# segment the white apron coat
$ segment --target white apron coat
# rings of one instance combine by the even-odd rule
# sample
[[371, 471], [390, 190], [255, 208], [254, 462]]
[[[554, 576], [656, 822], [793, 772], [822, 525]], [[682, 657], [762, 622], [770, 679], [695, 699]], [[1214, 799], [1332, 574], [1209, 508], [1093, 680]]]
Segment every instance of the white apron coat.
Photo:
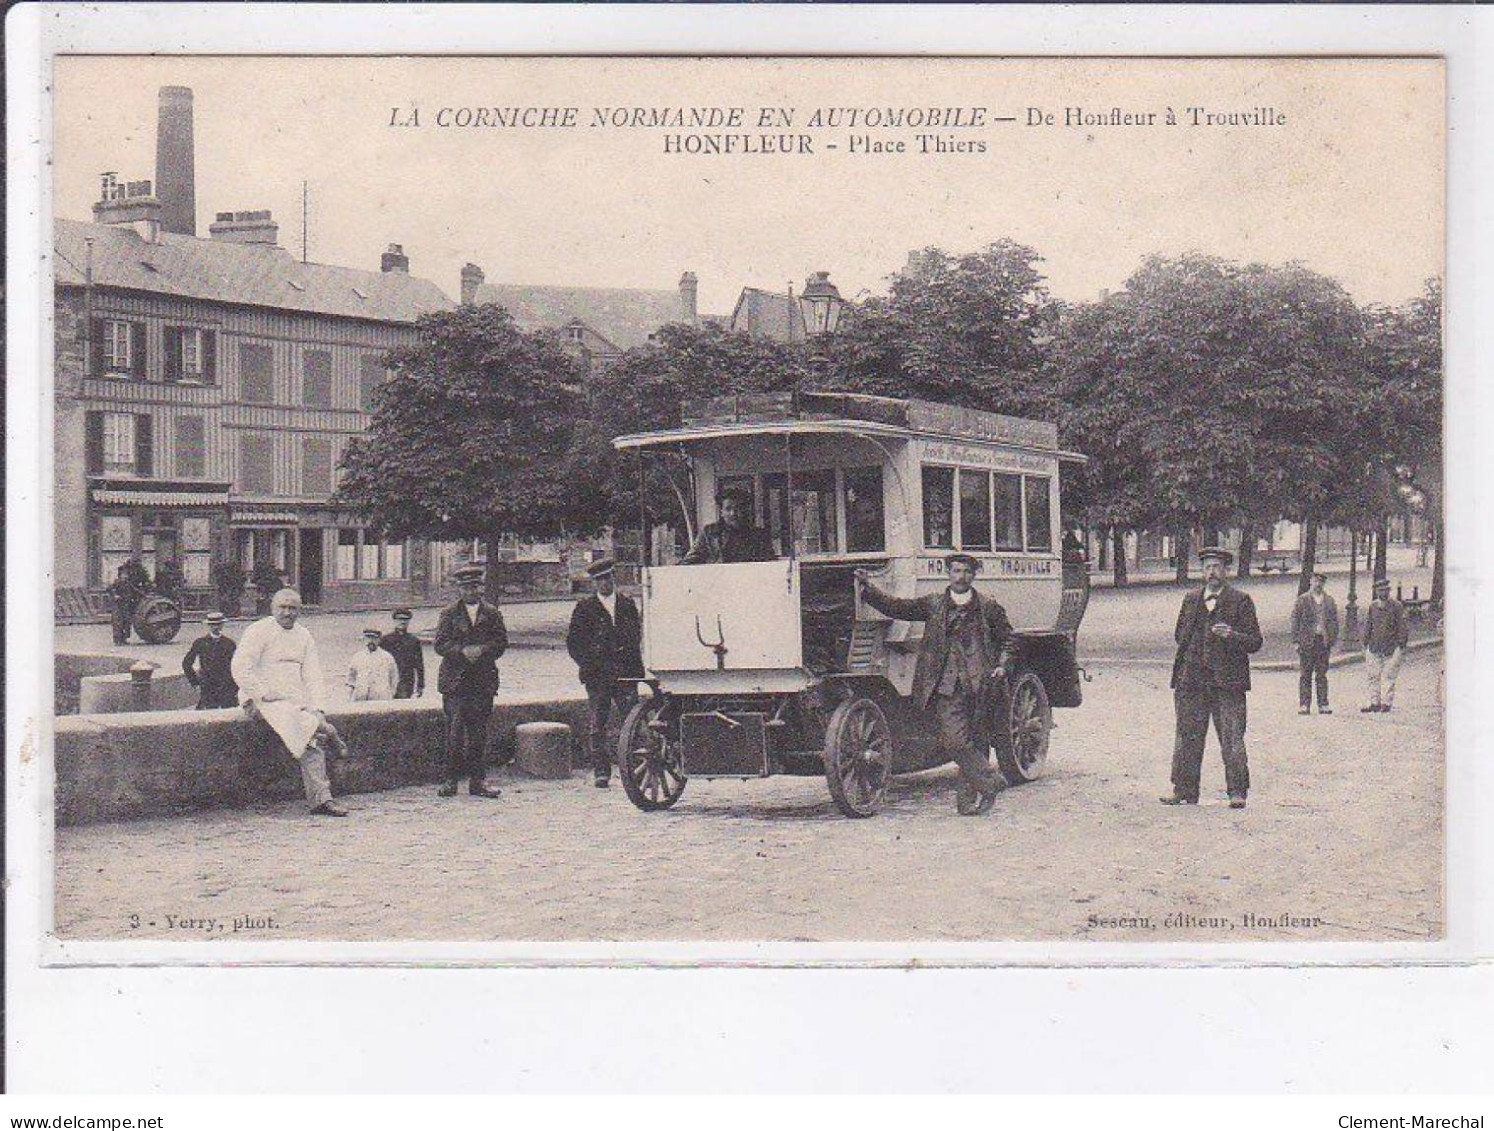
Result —
[[239, 642], [230, 667], [239, 687], [239, 702], [253, 700], [269, 726], [276, 732], [294, 758], [300, 760], [321, 722], [314, 711], [324, 709], [325, 694], [317, 647], [308, 630], [299, 624], [286, 631], [270, 616], [250, 625]]

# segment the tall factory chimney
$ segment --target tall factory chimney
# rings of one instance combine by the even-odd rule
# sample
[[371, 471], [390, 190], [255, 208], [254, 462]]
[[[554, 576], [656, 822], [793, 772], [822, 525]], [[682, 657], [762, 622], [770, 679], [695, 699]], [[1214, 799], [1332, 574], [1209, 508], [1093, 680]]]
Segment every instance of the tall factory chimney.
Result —
[[195, 236], [195, 191], [193, 113], [193, 93], [190, 88], [177, 86], [160, 87], [156, 152], [156, 195], [162, 206], [161, 227], [164, 232]]

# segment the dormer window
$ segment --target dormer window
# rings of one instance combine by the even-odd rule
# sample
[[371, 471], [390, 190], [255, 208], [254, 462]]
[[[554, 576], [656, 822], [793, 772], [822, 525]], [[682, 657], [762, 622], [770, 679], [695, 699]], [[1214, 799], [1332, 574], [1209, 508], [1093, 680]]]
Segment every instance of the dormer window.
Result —
[[569, 340], [573, 342], [579, 343], [584, 341], [584, 328], [580, 325], [571, 325], [566, 328]]

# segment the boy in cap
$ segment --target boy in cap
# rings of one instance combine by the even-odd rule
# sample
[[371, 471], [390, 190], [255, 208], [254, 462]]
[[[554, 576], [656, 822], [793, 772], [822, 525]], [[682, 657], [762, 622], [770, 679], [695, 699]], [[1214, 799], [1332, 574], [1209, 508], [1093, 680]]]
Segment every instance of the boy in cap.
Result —
[[392, 655], [380, 647], [381, 631], [374, 626], [363, 630], [365, 650], [354, 655], [349, 666], [346, 682], [351, 701], [373, 701], [393, 699], [398, 681], [398, 668]]
[[1234, 555], [1216, 546], [1199, 551], [1205, 577], [1203, 588], [1190, 591], [1183, 600], [1174, 636], [1178, 647], [1170, 680], [1174, 691], [1176, 726], [1171, 778], [1174, 792], [1159, 799], [1166, 805], [1196, 804], [1199, 797], [1202, 758], [1211, 718], [1221, 746], [1230, 808], [1244, 809], [1250, 783], [1244, 736], [1246, 725], [1246, 695], [1250, 687], [1249, 657], [1264, 644], [1253, 602], [1248, 595], [1228, 585], [1224, 577]]
[[419, 698], [423, 696], [425, 685], [425, 671], [423, 646], [418, 638], [408, 631], [413, 615], [409, 608], [399, 608], [392, 613], [396, 628], [381, 637], [380, 647], [394, 658], [398, 671], [398, 680], [394, 697], [398, 699]]
[[616, 589], [614, 560], [606, 557], [586, 567], [596, 591], [578, 602], [573, 610], [567, 634], [567, 651], [578, 666], [578, 675], [588, 694], [587, 738], [594, 774], [594, 783], [599, 789], [609, 786], [612, 757], [607, 744], [607, 728], [614, 704], [625, 714], [636, 697], [636, 682], [645, 676], [641, 656], [641, 615], [633, 600]]
[[458, 601], [441, 611], [434, 641], [435, 652], [442, 658], [437, 677], [446, 719], [447, 782], [438, 790], [439, 797], [455, 797], [461, 777], [468, 777], [470, 795], [492, 799], [502, 791], [485, 783], [485, 760], [488, 726], [499, 681], [497, 661], [507, 648], [506, 625], [498, 608], [482, 599], [485, 566], [472, 562], [452, 572], [460, 593]]
[[1005, 781], [989, 762], [989, 745], [1010, 740], [1010, 733], [1003, 725], [989, 726], [986, 718], [1005, 719], [1005, 710], [985, 711], [987, 693], [1002, 687], [1011, 667], [1011, 627], [1003, 607], [995, 599], [976, 592], [972, 583], [980, 563], [970, 555], [956, 552], [945, 558], [950, 584], [943, 592], [905, 600], [882, 592], [872, 584], [867, 570], [858, 569], [855, 574], [863, 599], [873, 608], [894, 619], [926, 622], [916, 662], [912, 696], [917, 708], [935, 713], [941, 751], [958, 765], [961, 779], [955, 803], [959, 815], [974, 816], [988, 813]]
[[1393, 708], [1396, 683], [1408, 637], [1408, 626], [1404, 605], [1390, 597], [1390, 582], [1384, 578], [1374, 581], [1372, 601], [1367, 611], [1364, 629], [1365, 662], [1370, 702], [1360, 712], [1390, 712]]
[[1313, 573], [1309, 591], [1299, 596], [1294, 606], [1291, 623], [1292, 638], [1299, 651], [1300, 668], [1299, 691], [1299, 714], [1310, 714], [1315, 688], [1319, 714], [1330, 714], [1328, 682], [1328, 662], [1339, 633], [1338, 613], [1334, 599], [1325, 592], [1326, 575]]
[[197, 709], [212, 709], [238, 707], [238, 686], [232, 675], [232, 661], [236, 647], [235, 642], [224, 634], [225, 616], [221, 611], [211, 611], [204, 617], [208, 632], [195, 640], [182, 662], [182, 671], [191, 685], [201, 691]]

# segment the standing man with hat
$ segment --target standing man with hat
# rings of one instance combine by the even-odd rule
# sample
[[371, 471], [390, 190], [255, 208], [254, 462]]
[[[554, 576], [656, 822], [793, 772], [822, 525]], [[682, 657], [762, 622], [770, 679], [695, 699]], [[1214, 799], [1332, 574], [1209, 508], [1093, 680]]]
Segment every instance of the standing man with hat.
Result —
[[485, 566], [470, 562], [452, 573], [461, 594], [457, 602], [440, 612], [433, 648], [441, 658], [437, 681], [446, 719], [447, 782], [439, 789], [439, 797], [455, 797], [462, 777], [468, 778], [471, 795], [493, 799], [502, 791], [485, 783], [485, 760], [488, 726], [499, 681], [497, 661], [507, 648], [506, 627], [500, 609], [482, 599]]
[[191, 685], [201, 691], [197, 709], [217, 709], [238, 707], [238, 686], [233, 677], [231, 666], [236, 647], [234, 640], [224, 634], [225, 615], [217, 610], [208, 613], [204, 618], [208, 633], [196, 639], [182, 661], [182, 671]]
[[[1004, 686], [1012, 661], [1012, 630], [1004, 609], [995, 599], [979, 594], [972, 586], [979, 562], [969, 554], [954, 553], [945, 558], [950, 584], [943, 592], [910, 599], [894, 597], [875, 588], [866, 569], [855, 571], [862, 597], [871, 607], [894, 619], [926, 622], [916, 662], [912, 696], [918, 709], [935, 713], [941, 751], [958, 765], [961, 778], [956, 807], [960, 815], [973, 816], [988, 813], [1005, 779], [990, 766], [988, 752], [992, 742], [1010, 742], [1009, 730], [998, 721], [993, 727], [987, 720], [1004, 720]], [[995, 710], [987, 710], [993, 693], [998, 693]]]
[[706, 525], [680, 564], [686, 565], [773, 561], [776, 557], [768, 534], [752, 522], [753, 499], [750, 491], [734, 486], [723, 490], [718, 498], [719, 522]]
[[1176, 718], [1176, 732], [1171, 775], [1173, 794], [1160, 798], [1165, 805], [1196, 804], [1199, 798], [1202, 759], [1211, 718], [1221, 746], [1230, 808], [1244, 809], [1250, 784], [1244, 736], [1247, 721], [1246, 694], [1250, 688], [1249, 656], [1262, 648], [1263, 640], [1252, 598], [1224, 580], [1233, 554], [1213, 546], [1198, 552], [1204, 573], [1204, 586], [1185, 595], [1174, 633], [1178, 648], [1172, 672]]
[[423, 696], [425, 685], [425, 668], [422, 642], [408, 630], [414, 613], [408, 608], [399, 608], [392, 613], [396, 628], [382, 636], [379, 646], [394, 658], [399, 673], [394, 698], [398, 699], [419, 698]]
[[1365, 662], [1370, 702], [1360, 712], [1391, 712], [1393, 705], [1397, 678], [1409, 636], [1405, 606], [1390, 597], [1390, 582], [1382, 577], [1373, 583], [1373, 599], [1367, 611], [1364, 630]]
[[1340, 631], [1335, 600], [1325, 592], [1326, 575], [1319, 572], [1312, 575], [1309, 591], [1298, 597], [1292, 613], [1292, 638], [1299, 651], [1300, 667], [1299, 692], [1299, 714], [1310, 714], [1315, 686], [1319, 713], [1330, 714], [1328, 682], [1328, 662]]
[[380, 701], [394, 698], [399, 674], [394, 657], [380, 647], [381, 630], [370, 626], [363, 631], [365, 650], [354, 655], [350, 663], [346, 681], [351, 701]]
[[607, 728], [614, 704], [624, 714], [636, 699], [636, 682], [645, 676], [641, 655], [641, 617], [635, 601], [615, 588], [615, 561], [606, 557], [586, 567], [596, 591], [578, 602], [571, 616], [566, 643], [588, 697], [587, 736], [596, 787], [605, 789], [609, 784], [612, 758], [607, 743]]

